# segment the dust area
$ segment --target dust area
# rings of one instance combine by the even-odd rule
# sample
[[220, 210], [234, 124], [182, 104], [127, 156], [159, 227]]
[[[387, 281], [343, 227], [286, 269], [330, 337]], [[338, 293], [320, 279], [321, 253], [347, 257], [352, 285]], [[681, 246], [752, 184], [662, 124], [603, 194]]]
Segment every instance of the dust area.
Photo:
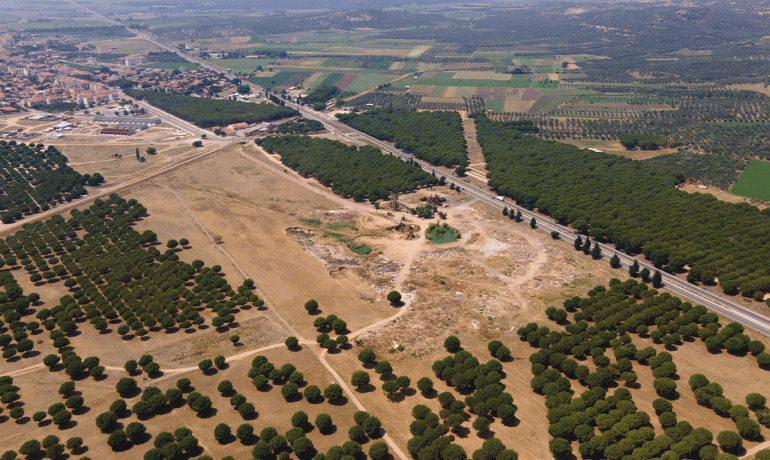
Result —
[[[211, 359], [218, 355], [227, 356], [241, 351], [247, 343], [249, 349], [261, 347], [278, 341], [285, 340], [285, 336], [279, 332], [267, 318], [261, 316], [250, 318], [244, 321], [236, 320], [236, 324], [232, 324], [226, 333], [204, 334], [195, 334], [175, 343], [173, 347], [162, 345], [147, 351], [154, 357], [156, 362], [164, 362], [173, 363], [175, 367], [184, 367], [197, 365], [203, 359]], [[233, 334], [239, 335], [241, 346], [235, 348], [229, 338]], [[236, 313], [237, 317], [242, 317], [242, 311], [241, 314]], [[179, 333], [185, 335], [184, 331]]]
[[[302, 227], [302, 221], [313, 213], [334, 211], [337, 205], [323, 196], [296, 184], [241, 157], [236, 145], [221, 153], [174, 172], [132, 191], [133, 196], [147, 207], [152, 218], [148, 226], [158, 233], [160, 241], [183, 237], [190, 239], [192, 249], [181, 252], [180, 257], [189, 262], [198, 258], [209, 264], [220, 264], [230, 285], [237, 286], [244, 281], [240, 271], [219, 249], [227, 251], [246, 275], [254, 280], [260, 296], [265, 299], [268, 317], [274, 311], [278, 311], [301, 336], [313, 337], [317, 334], [303, 306], [308, 299], [317, 299], [325, 316], [333, 313], [347, 321], [353, 331], [389, 314], [386, 303], [373, 304], [371, 297], [362, 299], [358, 285], [334, 278], [322, 261], [287, 234], [287, 228]], [[214, 240], [219, 242], [216, 246], [184, 210], [175, 197], [166, 187], [176, 192]], [[352, 258], [355, 254], [344, 248]]]
[[401, 346], [413, 356], [422, 356], [441, 346], [445, 337], [456, 328], [489, 341], [530, 321], [542, 319], [544, 308], [553, 303], [559, 305], [566, 297], [582, 292], [591, 277], [608, 280], [610, 274], [604, 266], [594, 267], [595, 263], [576, 258], [570, 244], [561, 241], [555, 242], [542, 232], [530, 229], [526, 223], [514, 223], [481, 203], [466, 202], [449, 208], [446, 223], [462, 232], [463, 238], [454, 243], [439, 246], [426, 242], [423, 250], [414, 256], [403, 283], [402, 294], [409, 296], [409, 311], [385, 327], [360, 336], [366, 346], [382, 353]]

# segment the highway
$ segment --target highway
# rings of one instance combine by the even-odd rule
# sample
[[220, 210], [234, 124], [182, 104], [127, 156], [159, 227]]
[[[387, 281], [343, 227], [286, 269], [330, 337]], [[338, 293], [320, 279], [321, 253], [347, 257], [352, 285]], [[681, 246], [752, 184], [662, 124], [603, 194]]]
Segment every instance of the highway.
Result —
[[[696, 304], [700, 304], [732, 321], [736, 321], [766, 336], [770, 336], [770, 319], [711, 292], [666, 272], [661, 271], [664, 287], [680, 297]], [[578, 235], [575, 231], [544, 216], [515, 205], [508, 200], [500, 201], [489, 191], [468, 183], [454, 176], [443, 174], [437, 171], [438, 176], [443, 176], [447, 182], [459, 187], [462, 192], [486, 204], [501, 210], [506, 206], [511, 210], [521, 212], [523, 224], [527, 224], [534, 217], [538, 228], [549, 233], [553, 231], [558, 232], [560, 239], [573, 243]], [[337, 120], [290, 102], [286, 101], [287, 105], [294, 107], [305, 117], [321, 121], [332, 132], [336, 131], [347, 139], [360, 144], [362, 139], [371, 144], [375, 145], [385, 152], [398, 156], [405, 160], [413, 160], [424, 170], [428, 172], [436, 171], [436, 167], [394, 148], [378, 139], [353, 129]], [[637, 260], [640, 269], [647, 268], [652, 274], [657, 270], [652, 264], [619, 251], [611, 246], [593, 241], [602, 249], [602, 259], [608, 260], [616, 253], [623, 267], [618, 269], [618, 279], [627, 277], [627, 269]], [[356, 138], [351, 137], [348, 133], [355, 134]]]
[[[459, 190], [475, 199], [501, 210], [505, 207], [521, 212], [525, 224], [534, 217], [538, 228], [549, 233], [555, 231], [559, 233], [559, 238], [569, 242], [574, 242], [578, 235], [575, 231], [544, 216], [520, 207], [508, 201], [497, 200], [495, 195], [488, 190], [473, 185], [451, 175], [444, 174], [426, 162], [415, 158], [365, 133], [356, 130], [327, 115], [312, 110], [284, 99], [286, 105], [297, 109], [303, 117], [321, 121], [331, 133], [337, 133], [345, 139], [360, 145], [362, 141], [377, 146], [384, 152], [395, 155], [405, 160], [413, 160], [424, 170], [444, 177], [447, 182], [455, 185]], [[752, 311], [722, 296], [718, 295], [671, 274], [661, 271], [664, 287], [684, 299], [704, 306], [730, 320], [735, 321], [770, 338], [770, 319]], [[191, 56], [140, 31], [126, 27], [129, 31], [163, 49], [176, 53], [185, 59], [210, 70], [225, 74], [229, 78], [237, 78], [234, 74], [205, 60]], [[618, 279], [627, 277], [626, 269], [637, 260], [640, 269], [647, 268], [652, 274], [658, 269], [641, 258], [635, 258], [622, 252], [617, 252], [614, 247], [601, 243], [595, 243], [602, 249], [602, 259], [607, 260], [616, 254], [621, 262], [622, 268], [618, 269]], [[139, 104], [146, 109], [165, 121], [191, 133], [208, 134], [214, 138], [218, 137], [145, 103]], [[114, 21], [98, 13], [70, 1], [75, 6], [86, 10], [110, 23], [123, 26], [120, 22]], [[249, 83], [257, 92], [264, 93], [264, 89], [255, 84]], [[243, 139], [232, 139], [233, 143]]]

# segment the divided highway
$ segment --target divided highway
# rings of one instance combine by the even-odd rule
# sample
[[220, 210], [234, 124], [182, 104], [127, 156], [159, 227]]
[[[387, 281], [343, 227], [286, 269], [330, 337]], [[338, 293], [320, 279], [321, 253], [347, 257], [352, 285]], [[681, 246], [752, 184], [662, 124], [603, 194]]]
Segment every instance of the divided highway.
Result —
[[[677, 295], [696, 304], [700, 304], [732, 321], [736, 321], [770, 338], [770, 318], [754, 312], [732, 301], [668, 273], [661, 271], [664, 286]], [[560, 238], [569, 242], [574, 242], [578, 235], [571, 229], [533, 212], [506, 201], [501, 202], [489, 191], [465, 182], [456, 177], [436, 171], [437, 175], [443, 175], [446, 181], [453, 184], [466, 194], [493, 207], [501, 210], [505, 207], [521, 212], [522, 216], [528, 219], [535, 218], [538, 228], [547, 232], [557, 231]], [[429, 172], [435, 171], [434, 167], [386, 144], [367, 134], [356, 130], [330, 117], [285, 100], [286, 105], [297, 109], [303, 117], [321, 121], [331, 132], [337, 132], [343, 137], [358, 144], [363, 140], [378, 147], [383, 151], [405, 159], [414, 160], [423, 169]], [[148, 34], [126, 27], [131, 32], [163, 49], [176, 53], [185, 59], [210, 70], [222, 73], [231, 78], [237, 78], [234, 74], [212, 63], [185, 53], [156, 39]], [[603, 259], [608, 259], [616, 253], [623, 267], [617, 270], [628, 269], [636, 260], [641, 268], [646, 268], [653, 272], [657, 269], [647, 262], [617, 251], [613, 247], [600, 243], [594, 243], [600, 245]], [[165, 114], [162, 119], [188, 132], [200, 134], [206, 132], [169, 114]], [[74, 5], [117, 25], [124, 25], [100, 14], [70, 1]], [[249, 83], [256, 91], [265, 92], [262, 87]], [[163, 112], [153, 107], [153, 113]], [[619, 278], [624, 278], [623, 274], [619, 270]], [[232, 139], [233, 143], [243, 139]]]

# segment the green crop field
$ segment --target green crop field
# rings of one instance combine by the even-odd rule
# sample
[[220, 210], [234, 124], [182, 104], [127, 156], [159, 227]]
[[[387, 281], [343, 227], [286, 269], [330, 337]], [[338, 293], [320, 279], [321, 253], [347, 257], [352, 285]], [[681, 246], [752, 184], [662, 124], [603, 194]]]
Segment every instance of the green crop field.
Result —
[[451, 86], [466, 87], [468, 86], [494, 88], [528, 88], [533, 83], [529, 80], [496, 80], [486, 79], [482, 80], [478, 79], [456, 79], [451, 77], [455, 74], [448, 72], [440, 72], [432, 77], [422, 77], [416, 80], [412, 79], [403, 79], [393, 86], [401, 87], [409, 85], [442, 86]]
[[359, 93], [375, 88], [378, 86], [389, 82], [397, 77], [395, 75], [371, 73], [365, 73], [360, 75], [344, 90]]
[[333, 57], [326, 59], [322, 65], [324, 67], [339, 67], [342, 60], [342, 58], [338, 57]]
[[281, 85], [285, 83], [293, 76], [298, 72], [291, 71], [281, 71], [272, 76], [260, 77], [255, 77], [249, 78], [249, 81], [266, 89], [271, 89], [277, 86]]
[[320, 82], [312, 86], [316, 87], [331, 86], [337, 83], [344, 75], [341, 73], [330, 73], [321, 80], [316, 80]]
[[503, 112], [504, 110], [504, 100], [496, 100], [488, 99], [484, 101], [486, 110], [492, 111], [495, 112]]
[[770, 162], [756, 160], [752, 160], [744, 170], [736, 183], [731, 190], [731, 193], [738, 195], [770, 202]]
[[256, 68], [259, 66], [266, 68], [270, 63], [276, 61], [273, 59], [258, 59], [245, 58], [241, 59], [213, 59], [209, 60], [214, 64], [226, 68], [230, 68], [233, 73], [250, 73], [255, 72]]

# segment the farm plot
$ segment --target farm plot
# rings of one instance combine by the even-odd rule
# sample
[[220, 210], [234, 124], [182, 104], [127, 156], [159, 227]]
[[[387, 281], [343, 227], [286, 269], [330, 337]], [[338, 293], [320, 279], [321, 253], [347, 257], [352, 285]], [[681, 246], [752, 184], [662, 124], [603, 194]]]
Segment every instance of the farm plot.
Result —
[[765, 201], [770, 201], [770, 163], [765, 161], [756, 160], [752, 160], [744, 170], [736, 183], [731, 190], [731, 193], [738, 195]]
[[328, 86], [332, 86], [337, 84], [345, 76], [340, 73], [330, 73], [324, 77], [319, 83], [312, 85], [315, 86], [321, 87]]
[[370, 90], [387, 83], [396, 78], [396, 75], [373, 73], [364, 73], [358, 75], [353, 81], [344, 88], [340, 88], [349, 91], [359, 93]]
[[280, 72], [267, 76], [260, 76], [254, 77], [247, 79], [252, 83], [258, 85], [266, 89], [271, 89], [277, 86], [285, 85], [291, 78], [295, 76], [299, 72], [293, 71], [280, 71]]
[[353, 73], [349, 73], [341, 76], [335, 84], [340, 90], [347, 90], [348, 86], [358, 77], [358, 74]]
[[254, 58], [242, 58], [240, 59], [210, 59], [211, 62], [223, 68], [230, 68], [233, 73], [253, 73], [259, 67], [265, 67], [274, 62], [274, 59]]

